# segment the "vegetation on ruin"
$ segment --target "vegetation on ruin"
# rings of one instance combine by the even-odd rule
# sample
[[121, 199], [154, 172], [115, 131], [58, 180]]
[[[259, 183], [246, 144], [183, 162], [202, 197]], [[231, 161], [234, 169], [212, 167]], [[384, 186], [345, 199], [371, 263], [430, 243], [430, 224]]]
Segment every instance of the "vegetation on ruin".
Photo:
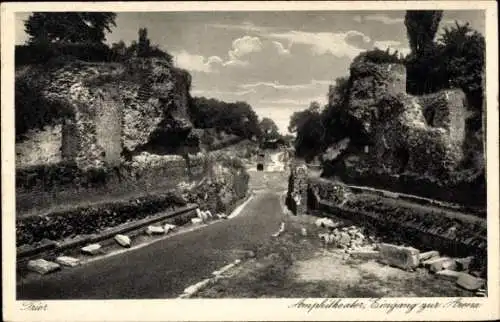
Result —
[[[408, 11], [405, 17], [405, 22], [411, 53], [405, 57], [397, 52], [384, 51], [377, 48], [359, 54], [353, 61], [351, 66], [357, 66], [356, 73], [361, 73], [373, 64], [403, 64], [407, 70], [407, 92], [416, 95], [431, 93], [444, 89], [459, 88], [466, 93], [469, 108], [477, 112], [468, 121], [469, 130], [468, 139], [477, 131], [482, 128], [482, 117], [484, 85], [483, 81], [485, 58], [485, 44], [484, 37], [478, 32], [472, 29], [468, 23], [462, 25], [457, 22], [454, 26], [445, 28], [443, 33], [436, 37], [437, 29], [442, 16], [442, 11]], [[330, 86], [328, 94], [328, 102], [326, 106], [313, 109], [309, 108], [294, 114], [290, 121], [290, 130], [296, 134], [295, 144], [297, 155], [310, 160], [322, 152], [333, 143], [347, 136], [353, 140], [364, 144], [362, 124], [346, 115], [345, 110], [349, 95], [353, 85], [347, 76], [336, 80], [335, 84]]]

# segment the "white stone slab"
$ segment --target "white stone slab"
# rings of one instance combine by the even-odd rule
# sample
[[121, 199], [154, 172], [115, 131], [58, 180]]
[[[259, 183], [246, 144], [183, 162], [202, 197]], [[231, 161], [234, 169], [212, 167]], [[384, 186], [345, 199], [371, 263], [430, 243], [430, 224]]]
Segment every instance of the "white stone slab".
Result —
[[36, 272], [42, 275], [52, 272], [59, 269], [60, 265], [56, 263], [42, 259], [39, 259], [35, 260], [30, 260], [27, 265], [27, 268], [31, 271]]
[[77, 266], [80, 264], [80, 260], [76, 258], [67, 256], [61, 256], [56, 258], [56, 263], [61, 264], [59, 265], [71, 267]]

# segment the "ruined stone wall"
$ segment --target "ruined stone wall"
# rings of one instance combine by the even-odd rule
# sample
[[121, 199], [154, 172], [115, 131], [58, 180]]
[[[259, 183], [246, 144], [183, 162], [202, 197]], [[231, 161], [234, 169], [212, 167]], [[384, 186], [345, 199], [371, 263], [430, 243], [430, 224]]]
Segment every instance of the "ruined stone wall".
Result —
[[32, 130], [27, 133], [22, 141], [16, 143], [15, 147], [16, 155], [16, 167], [23, 167], [41, 164], [48, 164], [57, 163], [62, 160], [61, 149], [62, 139], [63, 135], [62, 130], [62, 125], [58, 125], [54, 126], [47, 126], [40, 130]]
[[158, 131], [162, 136], [158, 144], [166, 143], [171, 132], [176, 135], [175, 140], [179, 141], [178, 133], [182, 132], [186, 137], [192, 127], [187, 110], [191, 78], [187, 72], [174, 67], [164, 60], [156, 58], [137, 58], [123, 63], [87, 63], [78, 61], [60, 62], [51, 62], [44, 66], [32, 66], [23, 70], [22, 76], [23, 80], [29, 79], [28, 87], [50, 102], [65, 106], [72, 110], [74, 116], [64, 122], [63, 137], [61, 141], [62, 159], [76, 162], [81, 169], [95, 168], [119, 164], [121, 155], [124, 149], [132, 153], [158, 136]]
[[298, 215], [302, 215], [307, 213], [308, 201], [308, 171], [306, 163], [297, 163], [293, 164], [289, 178], [289, 184], [286, 203], [288, 207], [294, 214]]
[[413, 173], [423, 176], [446, 177], [456, 170], [463, 158], [462, 147], [465, 137], [466, 102], [464, 93], [460, 90], [449, 90], [420, 97], [415, 97], [407, 94], [405, 89], [406, 75], [404, 66], [395, 64], [376, 64], [368, 62], [357, 62], [351, 66], [351, 86], [347, 113], [362, 125], [362, 129], [367, 137], [371, 138], [373, 148], [370, 163], [379, 170], [390, 174]]
[[119, 165], [121, 161], [122, 145], [122, 124], [123, 102], [120, 100], [115, 100], [108, 96], [110, 95], [103, 94], [98, 100], [98, 109], [96, 115], [96, 130], [97, 144], [103, 148], [105, 154], [104, 157], [104, 161], [109, 165], [115, 166]]

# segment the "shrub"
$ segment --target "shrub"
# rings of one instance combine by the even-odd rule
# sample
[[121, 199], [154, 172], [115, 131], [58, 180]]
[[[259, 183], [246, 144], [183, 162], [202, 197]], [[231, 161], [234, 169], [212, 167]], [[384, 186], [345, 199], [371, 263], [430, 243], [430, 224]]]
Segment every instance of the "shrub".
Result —
[[107, 45], [98, 43], [38, 43], [40, 44], [24, 45], [18, 45], [15, 49], [15, 65], [19, 66], [31, 64], [43, 64], [54, 58], [64, 56], [69, 56], [83, 61], [94, 62], [110, 61], [112, 57], [112, 53], [110, 49]]
[[170, 211], [186, 205], [186, 202], [177, 197], [175, 193], [170, 192], [159, 195], [153, 195], [122, 201], [81, 208], [57, 213], [53, 213], [47, 216], [34, 216], [22, 218], [16, 222], [16, 236], [18, 245], [28, 244], [40, 241], [45, 238], [53, 240], [57, 240], [78, 235], [93, 234], [110, 227], [114, 227], [132, 220], [137, 220], [145, 218], [150, 215], [163, 211]]

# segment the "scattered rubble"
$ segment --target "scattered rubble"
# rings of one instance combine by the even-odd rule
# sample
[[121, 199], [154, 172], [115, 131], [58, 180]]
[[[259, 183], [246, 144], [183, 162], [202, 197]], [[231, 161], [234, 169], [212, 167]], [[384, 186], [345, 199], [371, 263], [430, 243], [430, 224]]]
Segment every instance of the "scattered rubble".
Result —
[[470, 257], [463, 258], [459, 258], [455, 260], [456, 262], [456, 266], [458, 271], [468, 271], [474, 258], [473, 256], [468, 256]]
[[160, 226], [148, 226], [146, 229], [146, 234], [152, 236], [150, 235], [159, 234], [164, 234], [165, 232], [164, 228]]
[[372, 260], [372, 259], [375, 260], [379, 259], [380, 255], [380, 251], [375, 250], [367, 248], [365, 249], [359, 249], [350, 251], [349, 253], [351, 257], [356, 258]]
[[444, 269], [437, 272], [436, 271], [436, 276], [441, 278], [453, 281], [457, 281], [460, 275], [460, 272], [448, 269]]
[[94, 255], [101, 254], [102, 252], [101, 245], [99, 244], [91, 244], [81, 248], [82, 253], [89, 255]]
[[226, 214], [224, 213], [220, 213], [216, 214], [216, 217], [220, 219], [226, 219], [228, 218]]
[[125, 247], [127, 248], [131, 246], [131, 241], [129, 237], [125, 235], [119, 234], [115, 236], [114, 239], [120, 246]]
[[319, 229], [319, 227], [334, 228], [338, 227], [340, 224], [333, 221], [332, 219], [324, 217], [316, 220], [315, 224]]
[[461, 272], [457, 280], [457, 285], [468, 290], [474, 291], [479, 289], [485, 286], [485, 280], [481, 278], [478, 278], [466, 273], [462, 272]]
[[397, 246], [391, 244], [381, 243], [379, 245], [380, 257], [380, 261], [385, 264], [398, 267], [407, 270], [413, 270], [418, 267], [419, 263], [419, 250], [412, 247]]
[[197, 217], [196, 218], [192, 218], [191, 221], [192, 224], [202, 224], [203, 222], [203, 220]]
[[[337, 223], [331, 219], [325, 217], [315, 220], [314, 225], [319, 228], [327, 228], [325, 232], [320, 232], [317, 237], [326, 245], [332, 245], [344, 251], [343, 259], [352, 258], [368, 260], [376, 260], [384, 264], [400, 268], [409, 271], [415, 271], [419, 266], [425, 268], [431, 273], [435, 274], [436, 278], [441, 278], [454, 282], [462, 288], [472, 291], [477, 291], [474, 295], [483, 297], [486, 296], [486, 291], [482, 288], [487, 284], [480, 271], [470, 269], [474, 266], [474, 256], [470, 256], [462, 258], [452, 258], [440, 255], [439, 251], [433, 250], [420, 253], [418, 249], [411, 247], [379, 242], [379, 238], [367, 234], [363, 228], [354, 226], [342, 227], [342, 223]], [[301, 232], [301, 236], [307, 236], [307, 230], [302, 227]]]
[[203, 221], [207, 221], [209, 219], [214, 218], [209, 210], [203, 211], [202, 211], [198, 208], [197, 207], [196, 211], [198, 218], [199, 218]]
[[419, 258], [420, 262], [432, 259], [440, 256], [439, 252], [435, 251], [427, 251], [429, 252], [420, 253]]
[[76, 258], [67, 256], [59, 256], [61, 257], [57, 257], [55, 261], [59, 264], [63, 266], [74, 267], [79, 265], [80, 264], [80, 260]]
[[176, 229], [177, 227], [176, 225], [170, 224], [168, 224], [168, 223], [164, 225], [163, 228], [165, 232], [166, 233], [167, 233]]
[[60, 265], [56, 263], [52, 262], [42, 259], [38, 259], [36, 260], [30, 260], [27, 265], [27, 268], [31, 271], [44, 275], [59, 269]]

